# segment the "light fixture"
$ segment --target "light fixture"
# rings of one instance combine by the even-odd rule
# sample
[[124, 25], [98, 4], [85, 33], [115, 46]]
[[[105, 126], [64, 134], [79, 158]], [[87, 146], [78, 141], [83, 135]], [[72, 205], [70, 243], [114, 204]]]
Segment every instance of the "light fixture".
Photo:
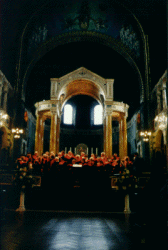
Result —
[[148, 142], [149, 141], [149, 137], [152, 135], [151, 131], [141, 131], [140, 134], [141, 137], [143, 137], [143, 141]]
[[12, 130], [13, 135], [14, 133], [14, 138], [19, 139], [20, 138], [20, 134], [23, 134], [24, 131], [22, 130], [24, 129], [14, 128]]
[[6, 123], [8, 118], [8, 114], [6, 114], [4, 110], [1, 109], [0, 112], [0, 126], [3, 127], [1, 126], [6, 126]]
[[160, 129], [165, 129], [167, 126], [167, 117], [162, 111], [162, 113], [157, 116], [156, 116], [154, 120], [155, 120], [155, 127], [158, 127]]

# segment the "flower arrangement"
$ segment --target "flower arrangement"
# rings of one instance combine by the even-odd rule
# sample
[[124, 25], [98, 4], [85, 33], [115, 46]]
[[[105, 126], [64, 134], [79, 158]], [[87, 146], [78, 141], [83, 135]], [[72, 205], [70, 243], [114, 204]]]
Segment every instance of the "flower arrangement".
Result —
[[20, 190], [18, 191], [23, 191], [28, 188], [32, 188], [36, 182], [36, 177], [34, 177], [31, 175], [30, 174], [26, 167], [25, 167], [18, 169], [14, 177], [14, 180], [13, 184]]
[[129, 188], [129, 190], [133, 188], [137, 188], [138, 187], [137, 184], [138, 184], [137, 182], [137, 178], [135, 176], [131, 175], [130, 176], [130, 171], [127, 169], [125, 169], [120, 175], [118, 178], [118, 179], [117, 183], [116, 183], [120, 190], [122, 189], [124, 190], [128, 190]]

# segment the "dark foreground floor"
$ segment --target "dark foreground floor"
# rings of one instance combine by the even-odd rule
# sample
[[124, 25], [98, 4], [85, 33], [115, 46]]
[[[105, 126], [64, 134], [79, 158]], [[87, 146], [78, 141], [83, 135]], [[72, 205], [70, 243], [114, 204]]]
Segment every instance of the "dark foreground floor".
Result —
[[132, 212], [130, 216], [123, 213], [124, 209], [124, 193], [105, 190], [94, 190], [90, 191], [77, 189], [73, 190], [54, 190], [34, 189], [30, 192], [27, 192], [25, 200], [26, 212], [22, 213], [15, 212], [19, 204], [19, 196], [12, 187], [6, 188], [1, 187], [0, 214], [0, 239], [1, 245], [0, 249], [5, 250], [26, 250], [30, 249], [39, 250], [70, 249], [117, 250], [158, 249], [162, 250], [166, 249], [167, 217], [167, 188], [162, 188], [160, 192], [155, 184], [150, 185], [136, 194], [130, 194], [130, 207]]
[[1, 225], [1, 250], [29, 250], [27, 249], [35, 250], [54, 250], [58, 249], [62, 250], [71, 249], [79, 249], [87, 250], [92, 249], [99, 250], [97, 249], [106, 250], [118, 250], [139, 249], [143, 246], [141, 234], [140, 236], [134, 223], [134, 215], [127, 215], [120, 213], [86, 213], [76, 212], [74, 213], [38, 211], [27, 211], [23, 213], [20, 213], [13, 211], [6, 210]]

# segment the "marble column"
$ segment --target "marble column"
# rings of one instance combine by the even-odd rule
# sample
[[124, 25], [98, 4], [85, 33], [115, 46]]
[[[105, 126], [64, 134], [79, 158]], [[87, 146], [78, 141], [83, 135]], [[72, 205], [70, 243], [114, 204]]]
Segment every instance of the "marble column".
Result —
[[39, 132], [40, 136], [39, 149], [39, 155], [42, 155], [43, 154], [43, 150], [44, 138], [44, 120], [43, 116], [40, 120], [40, 125]]
[[111, 114], [109, 115], [108, 113], [107, 116], [105, 118], [105, 132], [104, 130], [105, 134], [105, 152], [107, 157], [110, 158], [112, 157], [112, 118]]
[[106, 149], [106, 118], [104, 118], [103, 125], [103, 150], [105, 153]]
[[57, 137], [57, 112], [55, 111], [51, 111], [51, 120], [50, 135], [50, 153], [51, 151], [54, 152], [55, 155], [56, 153]]
[[120, 113], [119, 124], [119, 155], [121, 159], [125, 157], [126, 155], [127, 157], [127, 127], [126, 118], [125, 114]]
[[42, 121], [43, 123], [42, 118], [42, 114], [38, 113], [37, 115], [36, 126], [35, 141], [35, 151], [39, 151], [38, 152], [40, 156], [41, 150], [41, 134], [40, 130], [41, 132]]
[[60, 133], [60, 124], [61, 120], [58, 116], [57, 118], [57, 122], [56, 135], [56, 154], [60, 153], [59, 152], [59, 147]]

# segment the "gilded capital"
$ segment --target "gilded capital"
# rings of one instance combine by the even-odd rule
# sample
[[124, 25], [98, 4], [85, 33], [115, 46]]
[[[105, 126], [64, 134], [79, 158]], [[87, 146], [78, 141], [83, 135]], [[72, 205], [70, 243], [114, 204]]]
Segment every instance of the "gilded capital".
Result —
[[104, 118], [108, 116], [112, 116], [112, 114], [113, 110], [112, 105], [105, 105], [104, 112]]
[[49, 110], [51, 111], [51, 115], [57, 115], [57, 111], [58, 110], [54, 109]]

